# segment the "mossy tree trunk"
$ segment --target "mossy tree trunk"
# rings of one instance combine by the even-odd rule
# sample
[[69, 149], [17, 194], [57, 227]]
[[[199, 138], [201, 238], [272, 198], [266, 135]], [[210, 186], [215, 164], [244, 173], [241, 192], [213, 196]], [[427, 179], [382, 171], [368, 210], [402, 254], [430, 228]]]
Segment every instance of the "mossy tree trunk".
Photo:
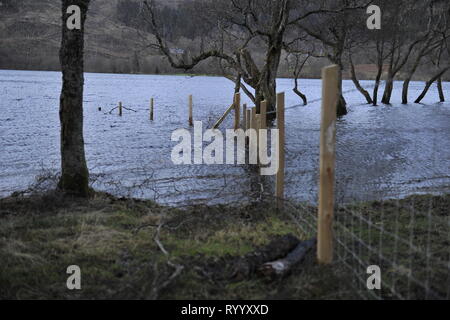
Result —
[[[83, 132], [83, 105], [84, 63], [83, 57], [84, 45], [84, 25], [90, 0], [62, 0], [62, 41], [60, 51], [60, 60], [63, 77], [62, 89], [60, 99], [60, 112], [61, 133], [60, 137], [61, 149], [61, 178], [59, 184], [59, 188], [65, 193], [83, 197], [87, 197], [89, 192], [88, 181], [89, 183], [89, 173], [86, 162], [85, 156]], [[73, 5], [79, 6], [81, 13], [81, 28], [70, 30], [67, 25], [67, 21], [72, 15], [72, 13], [67, 13], [67, 8]]]

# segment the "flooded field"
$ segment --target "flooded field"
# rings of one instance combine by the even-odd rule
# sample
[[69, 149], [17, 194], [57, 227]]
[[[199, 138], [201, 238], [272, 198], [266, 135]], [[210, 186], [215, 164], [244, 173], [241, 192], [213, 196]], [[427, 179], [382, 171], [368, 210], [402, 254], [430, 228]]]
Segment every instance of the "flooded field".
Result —
[[[87, 160], [91, 173], [97, 178], [94, 187], [119, 195], [155, 199], [163, 203], [181, 203], [200, 201], [227, 203], [250, 195], [258, 177], [250, 168], [235, 166], [174, 166], [170, 157], [174, 143], [170, 140], [173, 130], [187, 128], [188, 110], [187, 105], [189, 93], [194, 95], [194, 119], [204, 121], [204, 128], [211, 126], [232, 102], [233, 83], [218, 77], [160, 76], [97, 74], [86, 74], [85, 89], [85, 136]], [[396, 83], [392, 106], [371, 107], [364, 104], [364, 99], [358, 92], [346, 93], [350, 114], [338, 122], [337, 190], [342, 201], [400, 197], [415, 193], [450, 192], [450, 103], [439, 104], [436, 89], [432, 88], [422, 105], [412, 104], [404, 106], [400, 104], [401, 83]], [[59, 165], [59, 119], [58, 115], [61, 75], [56, 72], [0, 71], [0, 196], [6, 196], [16, 191], [26, 189], [43, 168], [57, 170]], [[287, 110], [286, 118], [287, 136], [287, 197], [291, 199], [315, 201], [319, 150], [320, 102], [308, 106]], [[299, 104], [301, 100], [292, 92], [293, 80], [280, 78], [277, 91], [286, 91], [286, 106]], [[321, 80], [302, 80], [299, 84], [310, 100], [321, 97]], [[424, 87], [421, 82], [412, 82], [410, 92], [412, 101]], [[155, 97], [155, 122], [149, 122], [149, 99]], [[120, 118], [116, 111], [109, 113], [120, 100], [127, 109]], [[265, 192], [271, 192], [271, 177], [260, 185], [265, 186]], [[445, 93], [450, 100], [450, 83], [444, 83]], [[345, 81], [344, 90], [354, 89], [352, 83]], [[244, 96], [243, 103], [251, 103]], [[362, 82], [369, 87], [373, 82]], [[229, 121], [224, 127], [232, 128]]]

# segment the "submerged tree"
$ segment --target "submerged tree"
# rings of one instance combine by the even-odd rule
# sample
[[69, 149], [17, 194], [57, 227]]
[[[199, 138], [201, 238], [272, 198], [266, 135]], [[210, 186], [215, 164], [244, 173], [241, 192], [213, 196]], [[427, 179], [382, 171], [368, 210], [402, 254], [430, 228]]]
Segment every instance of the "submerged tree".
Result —
[[339, 87], [340, 97], [337, 108], [338, 116], [343, 116], [347, 114], [346, 102], [342, 92], [342, 73], [344, 69], [344, 55], [348, 48], [349, 36], [353, 26], [355, 13], [361, 15], [361, 10], [367, 6], [370, 2], [362, 0], [344, 0], [335, 2], [331, 1], [328, 7], [329, 9], [296, 23], [299, 33], [304, 32], [309, 35], [312, 39], [320, 43], [324, 54], [330, 62], [339, 66]]
[[[66, 193], [84, 197], [88, 196], [89, 186], [88, 188], [89, 174], [88, 169], [86, 164], [83, 133], [83, 97], [84, 75], [84, 61], [83, 57], [84, 47], [84, 26], [90, 0], [62, 0], [62, 39], [60, 51], [60, 60], [63, 76], [63, 81], [60, 99], [61, 147], [61, 178], [59, 184], [59, 188]], [[69, 18], [75, 20], [75, 25], [69, 28], [68, 21]], [[67, 10], [74, 7], [75, 11]], [[76, 10], [77, 6], [81, 11]]]
[[155, 35], [156, 41], [151, 41], [150, 46], [161, 52], [168, 60], [171, 66], [179, 69], [190, 70], [203, 61], [211, 58], [221, 60], [224, 65], [224, 69], [233, 70], [233, 78], [227, 77], [235, 82], [239, 77], [247, 85], [254, 89], [254, 94], [249, 95], [255, 102], [258, 113], [260, 101], [266, 100], [268, 105], [268, 111], [274, 111], [276, 102], [276, 80], [283, 50], [289, 51], [285, 49], [297, 41], [295, 31], [300, 23], [306, 19], [315, 15], [333, 14], [343, 9], [334, 7], [335, 1], [330, 0], [313, 2], [304, 0], [246, 0], [218, 1], [202, 0], [189, 4], [197, 7], [191, 23], [197, 25], [202, 25], [207, 34], [208, 43], [197, 52], [190, 52], [187, 57], [177, 57], [167, 40], [170, 30], [166, 22], [161, 19], [162, 9], [157, 7], [153, 1], [144, 1], [146, 14], [145, 19], [150, 26], [151, 32]]

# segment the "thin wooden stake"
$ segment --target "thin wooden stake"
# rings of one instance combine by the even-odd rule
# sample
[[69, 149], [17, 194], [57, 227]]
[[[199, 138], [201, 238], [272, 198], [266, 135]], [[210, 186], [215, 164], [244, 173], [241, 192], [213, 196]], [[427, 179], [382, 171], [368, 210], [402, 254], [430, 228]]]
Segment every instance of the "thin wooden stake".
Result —
[[276, 177], [276, 189], [277, 205], [279, 209], [283, 207], [285, 176], [285, 92], [277, 94], [277, 128], [279, 131], [278, 143], [277, 145], [279, 152], [278, 160], [278, 164], [279, 168]]
[[318, 249], [317, 253], [319, 263], [326, 264], [332, 263], [333, 257], [333, 229], [334, 203], [335, 168], [336, 148], [335, 144], [336, 140], [336, 120], [339, 91], [338, 81], [339, 77], [339, 66], [333, 65], [322, 69], [322, 76], [323, 81], [322, 94], [321, 136], [320, 141], [320, 170], [319, 193], [318, 232]]
[[119, 116], [122, 116], [123, 114], [123, 109], [122, 102], [119, 102]]
[[150, 120], [153, 121], [154, 119], [154, 98], [151, 98], [150, 109]]
[[240, 99], [240, 93], [236, 93], [235, 96], [234, 101], [235, 119], [234, 126], [234, 130], [238, 130], [240, 127], [240, 104], [241, 106]]
[[193, 96], [191, 95], [189, 95], [189, 125], [191, 126], [195, 125], [193, 123]]

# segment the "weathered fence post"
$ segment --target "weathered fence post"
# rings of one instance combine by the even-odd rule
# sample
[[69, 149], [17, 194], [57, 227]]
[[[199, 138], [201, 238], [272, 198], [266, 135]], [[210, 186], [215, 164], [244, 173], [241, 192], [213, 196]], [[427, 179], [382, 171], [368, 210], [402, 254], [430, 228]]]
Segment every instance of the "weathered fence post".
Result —
[[123, 114], [123, 109], [122, 102], [119, 102], [119, 116], [122, 116]]
[[193, 127], [193, 96], [191, 95], [189, 95], [189, 126]]
[[150, 120], [153, 121], [154, 119], [154, 98], [151, 98], [150, 109]]
[[333, 65], [323, 69], [322, 72], [323, 85], [322, 90], [322, 105], [321, 126], [320, 149], [320, 171], [319, 194], [318, 231], [318, 249], [317, 253], [319, 263], [328, 264], [332, 263], [333, 257], [333, 233], [334, 197], [336, 145], [335, 147], [336, 137], [336, 114], [338, 98], [339, 94], [338, 90], [339, 66]]
[[240, 127], [240, 104], [241, 106], [240, 99], [240, 93], [236, 93], [234, 99], [235, 120], [234, 123], [234, 130], [238, 130]]
[[248, 129], [247, 124], [247, 105], [245, 104], [243, 104], [243, 129], [246, 130]]
[[251, 110], [251, 122], [250, 120], [251, 124], [250, 125], [251, 129], [253, 129], [257, 130], [257, 119], [256, 115], [257, 115], [256, 111], [256, 107], [253, 107]]
[[[265, 149], [261, 148], [261, 139], [263, 134], [262, 129], [267, 129], [267, 120], [266, 122], [267, 117], [266, 112], [267, 114], [267, 103], [265, 100], [260, 103], [260, 113], [258, 116], [258, 163], [261, 164], [259, 160], [261, 156], [260, 157], [261, 154], [266, 155], [267, 153], [267, 144], [268, 143], [264, 144]], [[267, 139], [267, 133], [266, 131], [266, 135], [265, 139]]]
[[262, 101], [260, 107], [260, 129], [267, 129], [267, 114], [266, 116], [267, 110], [267, 103], [266, 101]]
[[279, 168], [276, 177], [276, 188], [277, 206], [279, 209], [283, 207], [284, 195], [285, 171], [285, 92], [277, 94], [277, 128], [279, 131], [277, 147], [279, 151], [278, 159], [278, 164]]

